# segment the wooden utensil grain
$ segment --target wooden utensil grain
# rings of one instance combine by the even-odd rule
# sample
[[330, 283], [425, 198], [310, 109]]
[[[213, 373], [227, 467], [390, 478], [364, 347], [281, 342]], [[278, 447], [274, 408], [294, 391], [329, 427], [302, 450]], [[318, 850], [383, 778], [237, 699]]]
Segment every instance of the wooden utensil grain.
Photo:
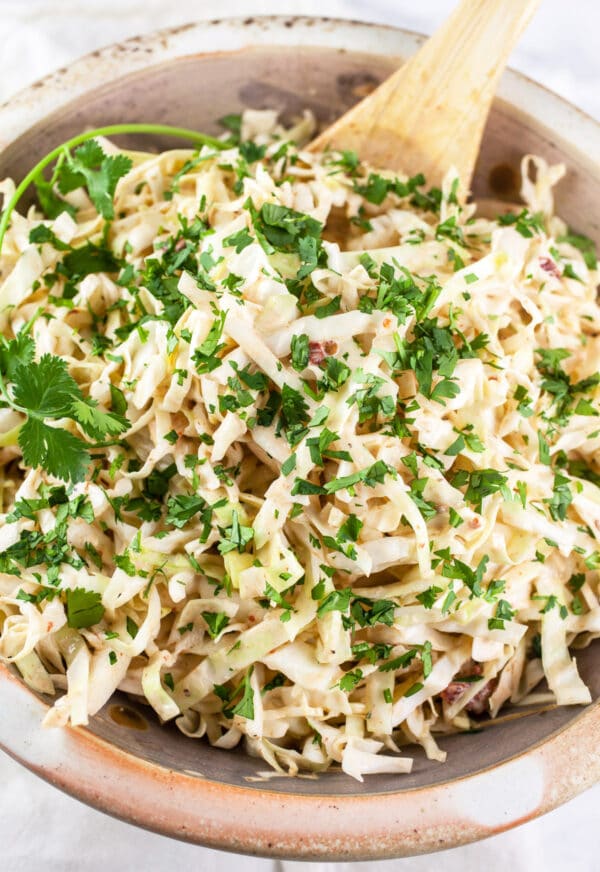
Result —
[[479, 151], [483, 131], [498, 82], [513, 48], [538, 6], [541, 0], [462, 0], [450, 17], [407, 63], [314, 140], [308, 148], [313, 151], [331, 148], [356, 151], [361, 159], [374, 166], [414, 175], [423, 171], [429, 184], [439, 186], [447, 169], [456, 167], [466, 194]]

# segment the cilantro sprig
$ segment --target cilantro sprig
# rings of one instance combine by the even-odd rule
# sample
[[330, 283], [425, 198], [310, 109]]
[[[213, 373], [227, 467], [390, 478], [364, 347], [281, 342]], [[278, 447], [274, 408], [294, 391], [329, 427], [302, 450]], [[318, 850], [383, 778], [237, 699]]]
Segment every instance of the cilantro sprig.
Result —
[[35, 363], [35, 342], [30, 336], [20, 333], [14, 340], [0, 339], [0, 395], [7, 405], [26, 416], [26, 420], [19, 430], [18, 439], [26, 466], [41, 467], [50, 475], [68, 482], [77, 482], [84, 479], [90, 457], [86, 442], [62, 427], [49, 425], [47, 421], [57, 421], [67, 418], [75, 422], [87, 436], [95, 440], [119, 436], [128, 429], [129, 424], [124, 417], [116, 413], [103, 411], [94, 400], [84, 397], [78, 384], [68, 372], [66, 360], [46, 353]]
[[571, 357], [571, 352], [562, 348], [537, 348], [536, 353], [539, 357], [536, 366], [542, 377], [541, 387], [552, 399], [555, 414], [548, 419], [563, 426], [572, 414], [581, 414], [593, 416], [597, 414], [592, 404], [581, 396], [576, 403], [577, 396], [591, 392], [600, 382], [600, 373], [596, 373], [589, 377], [572, 383], [569, 375], [562, 366], [562, 361]]
[[[109, 221], [114, 218], [113, 198], [118, 181], [129, 172], [133, 165], [132, 159], [123, 154], [108, 157], [96, 140], [88, 140], [77, 148], [72, 154], [67, 148], [64, 153], [64, 159], [56, 169], [54, 175], [60, 193], [65, 194], [82, 187], [86, 188], [92, 202], [100, 215]], [[60, 209], [61, 203], [54, 203], [54, 209]]]

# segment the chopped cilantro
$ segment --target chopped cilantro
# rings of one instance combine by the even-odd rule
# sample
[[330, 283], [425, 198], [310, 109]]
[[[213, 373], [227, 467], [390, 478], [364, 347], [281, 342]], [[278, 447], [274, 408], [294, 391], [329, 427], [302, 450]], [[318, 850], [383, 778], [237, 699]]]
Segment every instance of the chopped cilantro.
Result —
[[[254, 668], [252, 665], [245, 675], [242, 681], [235, 689], [231, 690], [223, 685], [214, 685], [214, 693], [223, 700], [223, 713], [229, 720], [236, 715], [249, 719], [254, 719], [254, 696], [251, 684], [251, 678]], [[234, 702], [237, 698], [238, 702]]]
[[468, 486], [465, 495], [466, 501], [472, 504], [477, 512], [481, 513], [483, 499], [488, 496], [498, 492], [501, 492], [505, 500], [510, 500], [510, 492], [507, 487], [507, 477], [496, 470], [492, 469], [482, 469], [480, 470], [475, 470], [467, 474], [468, 478]]
[[242, 525], [239, 521], [238, 513], [235, 509], [232, 513], [232, 519], [231, 526], [225, 529], [219, 528], [221, 535], [221, 539], [218, 545], [219, 554], [225, 554], [235, 550], [241, 553], [245, 551], [247, 545], [251, 542], [254, 537], [254, 531], [252, 527]]
[[193, 357], [197, 372], [202, 373], [210, 372], [217, 368], [221, 365], [221, 360], [218, 356], [219, 352], [225, 347], [225, 344], [220, 342], [224, 326], [226, 316], [226, 312], [221, 312], [218, 317], [214, 320], [205, 340], [196, 348]]
[[209, 635], [214, 639], [226, 628], [230, 621], [230, 620], [227, 614], [222, 612], [215, 613], [211, 612], [202, 612], [201, 614], [207, 626]]
[[568, 243], [580, 251], [583, 255], [584, 260], [588, 269], [593, 270], [597, 269], [598, 265], [595, 243], [589, 238], [582, 234], [577, 234], [570, 232], [567, 234], [557, 237], [557, 243]]
[[292, 336], [291, 343], [291, 360], [293, 368], [299, 372], [303, 371], [307, 366], [309, 361], [309, 337], [305, 334]]
[[343, 691], [350, 692], [359, 684], [363, 677], [363, 671], [358, 668], [349, 672], [348, 672], [342, 677], [338, 683], [339, 688]]
[[497, 217], [498, 223], [503, 226], [513, 226], [523, 237], [530, 238], [541, 233], [545, 232], [543, 221], [543, 216], [539, 213], [530, 213], [527, 209], [523, 209], [520, 213], [516, 214], [512, 213], [508, 213]]

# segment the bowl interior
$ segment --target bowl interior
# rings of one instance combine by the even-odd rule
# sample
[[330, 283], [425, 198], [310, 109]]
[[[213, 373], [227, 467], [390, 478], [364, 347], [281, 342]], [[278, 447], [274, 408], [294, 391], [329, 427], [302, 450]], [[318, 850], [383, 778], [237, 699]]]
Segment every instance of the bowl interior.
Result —
[[[170, 123], [217, 133], [219, 116], [248, 107], [277, 109], [288, 119], [309, 107], [323, 124], [334, 119], [398, 66], [399, 58], [328, 48], [261, 46], [240, 51], [188, 56], [154, 66], [111, 82], [62, 107], [16, 140], [0, 155], [0, 176], [22, 177], [52, 146], [90, 126], [137, 121]], [[444, 767], [428, 761], [418, 752], [413, 774], [399, 778], [384, 775], [372, 776], [361, 786], [340, 772], [283, 782], [260, 775], [268, 766], [237, 751], [223, 751], [212, 748], [203, 740], [191, 741], [172, 727], [161, 727], [148, 709], [118, 695], [91, 722], [89, 729], [114, 745], [142, 759], [179, 772], [198, 773], [211, 780], [265, 790], [294, 793], [345, 794], [394, 792], [456, 779], [480, 771], [527, 750], [568, 725], [582, 713], [581, 707], [527, 711], [525, 718], [510, 710], [498, 723], [469, 734], [455, 735], [439, 742], [449, 755]], [[546, 124], [520, 111], [505, 100], [497, 100], [489, 120], [474, 183], [474, 196], [518, 200], [520, 158], [526, 153], [539, 154], [551, 162], [565, 161], [569, 180], [558, 188], [557, 211], [577, 230], [600, 240], [600, 171], [578, 148]], [[577, 653], [578, 666], [596, 701], [600, 695], [600, 647], [594, 644]], [[118, 140], [126, 145], [148, 148], [148, 138], [127, 137]], [[158, 149], [173, 143], [158, 138], [151, 144]]]

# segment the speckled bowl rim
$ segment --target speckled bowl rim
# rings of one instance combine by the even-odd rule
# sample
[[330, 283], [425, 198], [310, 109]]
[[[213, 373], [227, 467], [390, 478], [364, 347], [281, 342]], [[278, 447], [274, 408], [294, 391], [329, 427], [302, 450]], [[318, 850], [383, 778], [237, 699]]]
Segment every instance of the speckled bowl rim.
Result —
[[[563, 728], [524, 752], [474, 774], [443, 783], [383, 794], [363, 793], [351, 796], [303, 795], [230, 786], [152, 764], [126, 752], [82, 728], [44, 729], [40, 726], [47, 706], [4, 666], [0, 665], [0, 746], [23, 765], [57, 787], [100, 810], [155, 832], [219, 849], [273, 857], [343, 861], [407, 856], [444, 849], [494, 835], [549, 811], [600, 780], [600, 703], [593, 704]], [[0, 108], [0, 151], [48, 115], [88, 91], [127, 74], [192, 54], [242, 50], [253, 45], [309, 45], [396, 56], [401, 38], [404, 50], [415, 49], [423, 39], [417, 34], [387, 26], [338, 19], [270, 16], [204, 21], [132, 39], [90, 54], [26, 89]], [[593, 161], [600, 161], [600, 125], [585, 113], [520, 74], [508, 71], [498, 93], [518, 111], [564, 133]]]

